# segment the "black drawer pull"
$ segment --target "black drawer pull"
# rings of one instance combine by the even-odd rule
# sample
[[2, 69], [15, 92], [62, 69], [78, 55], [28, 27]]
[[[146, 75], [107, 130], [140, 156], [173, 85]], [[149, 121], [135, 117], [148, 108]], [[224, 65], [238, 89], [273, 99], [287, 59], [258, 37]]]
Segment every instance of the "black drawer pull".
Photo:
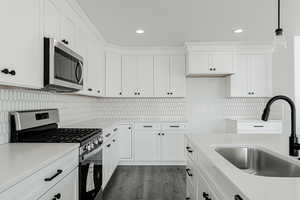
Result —
[[235, 195], [234, 198], [234, 200], [243, 200], [243, 198], [239, 195]]
[[93, 89], [92, 88], [88, 88], [88, 91], [92, 91]]
[[154, 126], [149, 125], [145, 125], [142, 127], [147, 128], [152, 128]]
[[205, 192], [204, 191], [202, 195], [204, 198], [208, 198], [209, 196], [209, 194]]
[[192, 177], [193, 175], [190, 171], [192, 170], [188, 168], [187, 167], [186, 172], [188, 175], [188, 176]]
[[2, 70], [0, 71], [5, 74], [9, 74], [9, 69], [6, 68]]
[[119, 128], [114, 128], [113, 130], [115, 133], [118, 129]]
[[263, 128], [265, 126], [261, 125], [255, 125], [252, 127], [257, 128]]
[[105, 146], [109, 147], [112, 146], [110, 145], [112, 144], [109, 144]]
[[179, 128], [181, 126], [176, 125], [175, 127], [175, 125], [171, 125], [170, 128]]
[[193, 149], [192, 151], [191, 147], [186, 147], [186, 148], [189, 153], [193, 153]]
[[110, 133], [109, 133], [104, 136], [107, 137], [108, 137], [112, 134]]
[[59, 193], [55, 195], [54, 194], [54, 198], [59, 199], [61, 198], [61, 194]]
[[63, 172], [63, 170], [59, 170], [61, 169], [57, 170], [57, 171], [53, 176], [49, 178], [45, 178], [44, 181], [49, 182], [51, 181]]
[[111, 141], [116, 142], [116, 140], [114, 139]]
[[68, 45], [69, 44], [68, 40], [64, 39], [62, 41], [63, 43]]
[[15, 76], [16, 75], [16, 71], [14, 70], [12, 70], [8, 73], [11, 74], [13, 76]]

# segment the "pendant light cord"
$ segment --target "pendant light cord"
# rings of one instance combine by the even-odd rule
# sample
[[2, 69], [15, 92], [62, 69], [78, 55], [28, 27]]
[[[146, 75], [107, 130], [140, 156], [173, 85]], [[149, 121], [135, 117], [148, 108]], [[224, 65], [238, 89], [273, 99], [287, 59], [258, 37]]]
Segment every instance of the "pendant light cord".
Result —
[[280, 17], [281, 12], [280, 14], [281, 8], [280, 0], [278, 0], [278, 29], [282, 28], [280, 26], [280, 19], [281, 15]]

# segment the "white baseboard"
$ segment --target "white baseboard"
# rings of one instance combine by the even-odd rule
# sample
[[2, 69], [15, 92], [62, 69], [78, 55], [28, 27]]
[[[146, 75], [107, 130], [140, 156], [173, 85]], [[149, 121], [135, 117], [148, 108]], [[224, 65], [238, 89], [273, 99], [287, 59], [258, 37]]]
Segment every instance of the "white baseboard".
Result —
[[145, 166], [149, 165], [154, 166], [184, 166], [186, 165], [186, 161], [120, 161], [119, 164], [121, 166], [131, 166], [129, 165], [136, 166]]

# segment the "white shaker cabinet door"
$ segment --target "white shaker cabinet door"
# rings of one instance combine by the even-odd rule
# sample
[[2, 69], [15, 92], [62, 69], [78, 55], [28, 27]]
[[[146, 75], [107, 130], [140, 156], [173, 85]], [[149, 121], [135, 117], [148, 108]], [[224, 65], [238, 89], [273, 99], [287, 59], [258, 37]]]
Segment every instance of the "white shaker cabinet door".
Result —
[[122, 71], [121, 60], [121, 56], [120, 54], [107, 52], [106, 55], [106, 95], [109, 97], [118, 97], [122, 96]]
[[172, 132], [164, 132], [162, 133], [160, 142], [161, 142], [160, 146], [160, 150], [161, 160], [164, 161], [183, 161], [185, 160], [184, 149], [184, 133], [177, 132], [173, 131], [175, 132], [170, 131]]
[[120, 159], [125, 160], [131, 160], [132, 158], [132, 139], [133, 141], [132, 134], [132, 129], [131, 125], [120, 125], [119, 128], [119, 137], [120, 155]]
[[233, 58], [234, 58], [232, 53], [215, 53], [211, 55], [211, 66], [213, 69], [213, 71], [211, 72], [218, 74], [229, 74], [233, 73]]
[[137, 56], [133, 56], [129, 55], [130, 56], [122, 56], [122, 81], [123, 95], [126, 97], [138, 97], [138, 93], [137, 88], [138, 90], [137, 81]]
[[138, 96], [141, 97], [153, 97], [154, 95], [154, 69], [153, 56], [138, 56], [137, 65], [137, 69], [138, 89]]
[[79, 186], [78, 181], [78, 168], [76, 168], [69, 174], [65, 177], [58, 183], [53, 187], [45, 194], [40, 198], [38, 199], [41, 200], [59, 199], [68, 200], [78, 200], [79, 191], [78, 190]]
[[158, 97], [169, 97], [170, 89], [170, 56], [155, 56], [154, 59], [154, 88], [155, 96]]
[[271, 97], [272, 95], [272, 71], [270, 66], [272, 61], [271, 62], [271, 57], [265, 54], [256, 54], [258, 55], [253, 55], [249, 56], [250, 62], [249, 61], [250, 72], [251, 76], [250, 77], [251, 88], [252, 96], [257, 97]]
[[60, 33], [61, 15], [59, 11], [59, 10], [52, 0], [44, 0], [44, 8], [43, 15], [44, 21], [43, 19], [44, 36], [46, 37], [53, 38], [57, 40], [60, 40]]
[[249, 96], [250, 92], [250, 81], [249, 76], [250, 72], [249, 65], [249, 57], [250, 56], [241, 54], [236, 56], [236, 63], [235, 61], [236, 69], [235, 68], [236, 73], [228, 78], [230, 78], [230, 86], [229, 84], [230, 90], [230, 96], [233, 97], [245, 97]]
[[135, 161], [157, 161], [159, 158], [158, 154], [159, 150], [159, 139], [157, 135], [160, 134], [153, 131], [135, 131], [134, 135]]
[[34, 88], [41, 88], [43, 84], [43, 63], [42, 59], [43, 55], [43, 48], [42, 50], [43, 42], [40, 24], [40, 14], [41, 0], [28, 0], [24, 1], [14, 0], [1, 0], [0, 13], [1, 34], [0, 41], [0, 84], [6, 85], [19, 86]]
[[188, 60], [187, 75], [193, 75], [204, 74], [208, 74], [209, 72], [210, 59], [210, 55], [207, 53], [192, 53], [188, 55]]
[[185, 67], [185, 56], [171, 56], [170, 84], [171, 88], [170, 93], [171, 97], [185, 97], [186, 89]]

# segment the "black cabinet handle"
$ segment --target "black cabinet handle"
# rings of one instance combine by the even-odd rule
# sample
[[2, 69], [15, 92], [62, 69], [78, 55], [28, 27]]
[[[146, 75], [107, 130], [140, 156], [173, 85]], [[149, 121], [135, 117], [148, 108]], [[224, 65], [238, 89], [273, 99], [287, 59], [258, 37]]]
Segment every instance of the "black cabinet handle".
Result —
[[119, 92], [119, 95], [122, 95], [122, 92]]
[[145, 125], [142, 127], [147, 128], [152, 128], [154, 126], [149, 125]]
[[116, 140], [114, 139], [111, 141], [116, 142]]
[[139, 95], [140, 95], [140, 92], [136, 93]]
[[112, 134], [110, 133], [109, 133], [104, 136], [107, 137], [108, 137]]
[[191, 198], [190, 197], [186, 197], [185, 200], [191, 200]]
[[61, 194], [59, 193], [53, 196], [57, 199], [60, 199], [61, 198]]
[[188, 175], [188, 176], [192, 177], [193, 175], [190, 171], [192, 170], [188, 168], [187, 167], [186, 172]]
[[243, 198], [239, 195], [238, 194], [234, 196], [234, 200], [243, 200]]
[[15, 76], [16, 75], [16, 71], [14, 70], [12, 70], [8, 73], [11, 74], [13, 76]]
[[170, 95], [169, 91], [168, 93], [167, 91], [167, 95]]
[[112, 144], [109, 144], [105, 146], [109, 147], [112, 146], [110, 145]]
[[193, 153], [193, 149], [192, 151], [191, 147], [186, 147], [186, 148], [189, 153]]
[[216, 71], [216, 68], [213, 68], [213, 71]]
[[0, 71], [5, 74], [9, 74], [9, 70], [6, 68]]
[[97, 93], [101, 93], [101, 91], [99, 90], [97, 90]]
[[166, 133], [162, 133], [162, 136], [166, 135], [164, 134]]
[[88, 91], [92, 91], [93, 89], [92, 88], [88, 88]]
[[65, 39], [62, 40], [63, 43], [68, 45], [69, 43], [69, 41]]
[[63, 172], [63, 170], [59, 170], [61, 169], [57, 170], [57, 171], [53, 176], [49, 178], [45, 178], [44, 181], [49, 182], [51, 181]]
[[118, 129], [119, 128], [114, 128], [113, 130], [115, 133]]
[[170, 128], [179, 128], [181, 126], [176, 125], [175, 127], [175, 125], [171, 125]]
[[261, 125], [255, 125], [252, 127], [257, 128], [263, 128], [265, 126]]
[[162, 133], [158, 133], [159, 137], [161, 134]]
[[170, 95], [173, 95], [173, 92], [171, 92]]
[[133, 128], [129, 127], [127, 128], [130, 130]]

